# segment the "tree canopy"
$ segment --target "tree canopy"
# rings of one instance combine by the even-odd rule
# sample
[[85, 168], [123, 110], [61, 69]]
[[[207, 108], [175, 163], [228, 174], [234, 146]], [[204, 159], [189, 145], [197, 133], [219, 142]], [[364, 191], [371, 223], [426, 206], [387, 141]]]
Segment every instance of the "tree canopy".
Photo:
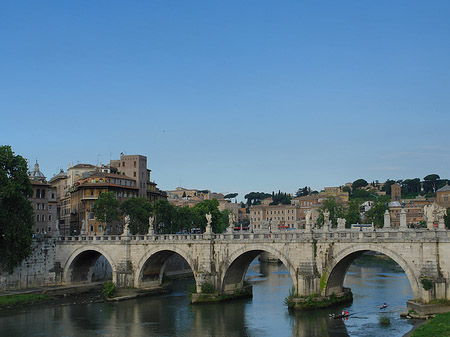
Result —
[[307, 196], [311, 194], [311, 188], [307, 186], [303, 187], [305, 188], [299, 188], [296, 193], [295, 196], [298, 197]]
[[226, 199], [230, 199], [235, 198], [238, 196], [238, 193], [229, 193], [231, 194], [227, 194], [223, 197]]
[[252, 205], [256, 205], [261, 203], [261, 199], [262, 200], [266, 198], [271, 197], [271, 194], [266, 193], [262, 192], [250, 192], [243, 197], [246, 199], [247, 199], [247, 204], [248, 206]]
[[32, 186], [27, 173], [27, 163], [25, 159], [19, 155], [15, 155], [10, 146], [0, 146], [0, 269], [6, 269], [9, 273], [22, 262], [31, 252], [32, 239], [34, 219], [34, 211], [31, 203], [28, 199], [33, 193]]
[[364, 187], [368, 185], [368, 182], [366, 180], [362, 179], [359, 179], [355, 180], [352, 184], [352, 189], [355, 190], [359, 188]]
[[121, 213], [120, 208], [120, 203], [115, 196], [113, 192], [104, 192], [99, 195], [97, 200], [94, 203], [94, 213], [96, 218], [100, 221], [104, 223], [110, 224], [115, 221], [119, 221]]
[[132, 234], [147, 234], [149, 225], [148, 220], [153, 210], [152, 206], [149, 200], [145, 198], [141, 197], [134, 197], [124, 201], [120, 207], [122, 211], [126, 214], [130, 216], [130, 222], [129, 229]]

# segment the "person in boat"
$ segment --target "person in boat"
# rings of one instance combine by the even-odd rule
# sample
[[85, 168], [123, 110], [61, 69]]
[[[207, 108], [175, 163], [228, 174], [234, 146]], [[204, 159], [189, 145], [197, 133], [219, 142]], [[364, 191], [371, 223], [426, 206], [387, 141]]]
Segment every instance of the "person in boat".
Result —
[[347, 316], [349, 314], [347, 309], [346, 311], [345, 309], [345, 316]]
[[382, 303], [384, 304], [379, 308], [382, 309], [383, 309], [387, 307], [387, 304], [386, 303]]

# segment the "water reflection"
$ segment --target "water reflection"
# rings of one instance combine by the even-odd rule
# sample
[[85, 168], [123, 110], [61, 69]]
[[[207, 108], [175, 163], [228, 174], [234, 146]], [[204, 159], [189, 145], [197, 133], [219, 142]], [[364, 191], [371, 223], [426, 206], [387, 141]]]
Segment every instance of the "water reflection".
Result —
[[[399, 319], [399, 313], [405, 309], [406, 300], [412, 297], [411, 287], [404, 273], [393, 273], [380, 268], [351, 266], [345, 280], [345, 285], [352, 288], [354, 295], [354, 302], [348, 305], [312, 312], [289, 312], [284, 304], [284, 299], [293, 283], [290, 275], [282, 264], [260, 264], [256, 259], [250, 266], [247, 277], [253, 285], [253, 299], [244, 299], [216, 304], [190, 305], [187, 295], [188, 287], [194, 280], [177, 282], [172, 294], [115, 303], [101, 303], [85, 305], [74, 305], [51, 308], [32, 308], [23, 312], [0, 316], [0, 336], [130, 336], [288, 336], [308, 337], [321, 336], [337, 337], [352, 336], [401, 336], [412, 328], [408, 321]], [[356, 314], [346, 321], [339, 319], [331, 319], [328, 314], [340, 312], [344, 308]], [[378, 320], [383, 315], [391, 319], [391, 325], [386, 328], [381, 327]], [[378, 309], [383, 302], [388, 302], [389, 308], [382, 310]]]

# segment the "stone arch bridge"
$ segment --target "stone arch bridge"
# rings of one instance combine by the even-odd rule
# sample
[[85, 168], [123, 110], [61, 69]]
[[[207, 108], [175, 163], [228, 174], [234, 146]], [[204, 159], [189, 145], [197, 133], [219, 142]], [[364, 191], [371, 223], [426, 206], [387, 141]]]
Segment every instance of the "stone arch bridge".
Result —
[[[176, 253], [186, 260], [193, 272], [198, 293], [205, 282], [211, 284], [218, 293], [243, 287], [245, 274], [250, 263], [260, 252], [269, 252], [278, 258], [287, 268], [293, 281], [296, 292], [301, 296], [316, 294], [323, 296], [342, 293], [344, 278], [351, 263], [359, 256], [368, 250], [383, 253], [399, 264], [408, 277], [416, 301], [428, 302], [433, 299], [450, 299], [449, 279], [450, 275], [450, 230], [417, 230], [409, 229], [401, 230], [383, 229], [375, 231], [357, 231], [349, 229], [330, 229], [326, 230], [290, 230], [273, 233], [234, 233], [220, 234], [88, 236], [62, 237], [58, 240], [56, 250], [56, 260], [61, 266], [63, 283], [87, 282], [91, 280], [93, 266], [101, 255], [110, 263], [112, 271], [112, 280], [120, 287], [153, 288], [161, 284], [166, 261]], [[425, 290], [420, 281], [425, 278], [431, 280], [433, 285], [430, 290]]]

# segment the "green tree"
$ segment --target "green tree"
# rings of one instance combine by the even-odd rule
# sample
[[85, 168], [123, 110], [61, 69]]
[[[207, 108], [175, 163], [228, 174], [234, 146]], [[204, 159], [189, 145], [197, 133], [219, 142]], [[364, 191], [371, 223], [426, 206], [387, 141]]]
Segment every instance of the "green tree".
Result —
[[148, 231], [149, 224], [148, 220], [153, 211], [152, 206], [149, 200], [145, 198], [141, 197], [133, 197], [126, 200], [121, 204], [121, 208], [124, 213], [130, 216], [130, 222], [129, 229], [132, 234], [146, 234]]
[[207, 224], [206, 215], [207, 213], [211, 213], [212, 217], [212, 229], [214, 233], [221, 233], [225, 231], [228, 224], [224, 223], [222, 215], [218, 208], [219, 204], [217, 200], [213, 199], [214, 200], [206, 200], [202, 202], [195, 205], [193, 209], [195, 216], [195, 223], [198, 224], [202, 232], [204, 232]]
[[382, 190], [386, 192], [387, 195], [391, 195], [391, 186], [395, 184], [396, 182], [393, 180], [387, 179], [382, 189]]
[[276, 205], [280, 204], [289, 205], [291, 202], [291, 196], [285, 193], [279, 192], [276, 194], [272, 193], [272, 203], [271, 201], [270, 205]]
[[194, 213], [191, 208], [187, 206], [183, 206], [183, 207], [176, 208], [176, 221], [175, 219], [177, 231], [186, 230], [190, 232], [192, 228], [195, 228], [195, 217]]
[[352, 192], [352, 190], [350, 186], [349, 186], [344, 186], [342, 190], [343, 192], [347, 192], [350, 196]]
[[352, 194], [352, 198], [361, 199], [365, 200], [370, 199], [370, 192], [365, 190], [361, 188], [356, 188], [358, 189], [354, 189]]
[[120, 203], [115, 196], [113, 192], [104, 192], [99, 195], [97, 200], [94, 202], [94, 206], [93, 208], [95, 217], [106, 225], [108, 225], [110, 230], [114, 221], [119, 221], [121, 214], [120, 207]]
[[303, 188], [299, 188], [296, 193], [296, 197], [307, 196], [311, 194], [311, 188], [306, 186]]
[[260, 204], [263, 199], [271, 197], [271, 194], [266, 193], [262, 192], [250, 192], [243, 197], [246, 199], [247, 199], [247, 205], [249, 206], [253, 204], [254, 205]]
[[362, 203], [360, 199], [352, 199], [348, 204], [348, 205], [345, 216], [346, 222], [346, 228], [350, 228], [351, 224], [356, 224], [361, 222], [360, 213], [360, 207], [361, 203]]
[[437, 174], [429, 174], [423, 178], [426, 184], [426, 185], [430, 186], [431, 189], [432, 187], [432, 192], [435, 193], [436, 191], [436, 183], [440, 178], [441, 177]]
[[15, 155], [10, 146], [0, 146], [0, 269], [4, 269], [11, 273], [31, 252], [32, 239], [34, 219], [34, 213], [32, 205], [28, 199], [33, 193], [32, 187], [27, 172], [27, 163], [25, 159], [19, 155]]
[[227, 199], [232, 199], [237, 197], [238, 195], [238, 193], [232, 193], [225, 195], [224, 198]]
[[386, 210], [386, 203], [382, 201], [376, 201], [373, 207], [365, 213], [365, 221], [369, 223], [373, 222], [376, 227], [382, 228], [384, 225], [384, 214]]
[[337, 202], [336, 198], [332, 197], [328, 197], [323, 203], [320, 209], [320, 212], [318, 220], [319, 225], [323, 225], [324, 223], [324, 218], [323, 211], [328, 210], [330, 214], [330, 220], [334, 228], [337, 224], [337, 219], [340, 218], [344, 218], [345, 216], [345, 209], [343, 205]]
[[368, 182], [366, 180], [362, 179], [359, 179], [355, 180], [352, 184], [352, 189], [353, 191], [359, 188], [360, 188], [364, 187], [368, 185]]
[[179, 229], [177, 226], [177, 211], [175, 207], [166, 200], [157, 200], [153, 206], [155, 218], [155, 229], [160, 233], [176, 233]]

